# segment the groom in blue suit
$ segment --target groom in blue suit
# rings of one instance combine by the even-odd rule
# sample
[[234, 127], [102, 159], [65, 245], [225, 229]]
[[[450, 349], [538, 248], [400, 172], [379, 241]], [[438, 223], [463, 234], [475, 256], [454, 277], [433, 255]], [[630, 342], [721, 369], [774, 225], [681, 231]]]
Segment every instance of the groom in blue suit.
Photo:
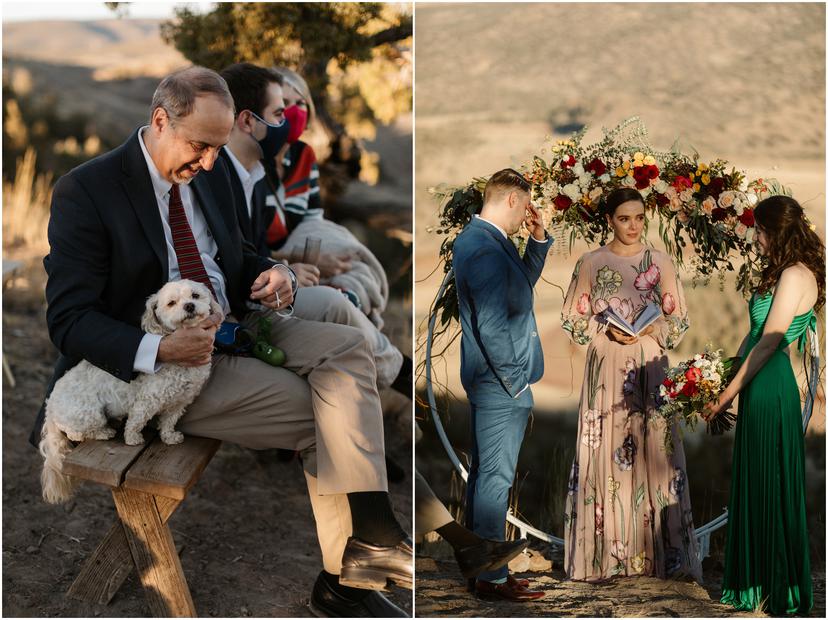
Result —
[[[544, 229], [540, 215], [530, 202], [530, 185], [517, 171], [507, 169], [495, 173], [486, 184], [482, 210], [458, 236], [453, 247], [453, 263], [462, 331], [461, 360], [461, 379], [471, 407], [472, 453], [466, 500], [467, 526], [482, 538], [504, 540], [508, 497], [515, 473], [518, 455], [533, 402], [530, 385], [538, 381], [543, 373], [543, 356], [533, 310], [533, 287], [540, 277], [552, 239]], [[544, 591], [530, 590], [527, 581], [513, 578], [505, 566], [498, 570], [480, 574], [475, 585], [476, 594], [484, 597], [521, 601], [535, 600], [544, 596]], [[515, 234], [524, 222], [531, 233], [523, 259], [508, 236]]]

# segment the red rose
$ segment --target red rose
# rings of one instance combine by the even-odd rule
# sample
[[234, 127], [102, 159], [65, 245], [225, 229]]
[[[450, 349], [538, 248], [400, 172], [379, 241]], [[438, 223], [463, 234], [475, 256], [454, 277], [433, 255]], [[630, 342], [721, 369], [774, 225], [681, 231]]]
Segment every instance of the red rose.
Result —
[[565, 159], [561, 161], [561, 167], [563, 168], [567, 168], [572, 167], [575, 165], [576, 161], [574, 157], [575, 156], [570, 155]]
[[572, 204], [572, 200], [567, 196], [561, 194], [553, 199], [553, 203], [557, 210], [564, 211], [568, 209]]
[[641, 190], [649, 187], [650, 183], [650, 178], [649, 174], [647, 170], [648, 166], [640, 166], [633, 169], [633, 177], [637, 183], [635, 185], [637, 189]]
[[693, 184], [689, 178], [681, 176], [677, 176], [673, 182], [673, 186], [676, 191], [680, 192], [686, 189], [692, 188]]
[[668, 197], [663, 194], [656, 193], [655, 195], [656, 205], [659, 207], [663, 207], [668, 205], [670, 201]]
[[698, 389], [695, 383], [689, 381], [684, 384], [681, 391], [681, 394], [688, 397], [692, 397], [698, 393]]
[[717, 222], [725, 220], [727, 216], [727, 212], [724, 208], [717, 207], [712, 210], [712, 221]]
[[702, 373], [700, 369], [695, 367], [691, 367], [685, 372], [685, 376], [688, 382], [697, 382], [702, 378]]
[[739, 218], [739, 221], [743, 224], [748, 227], [753, 227], [755, 223], [755, 219], [754, 214], [752, 209], [745, 209], [743, 213]]
[[672, 379], [668, 378], [666, 378], [663, 383], [664, 386], [668, 388], [672, 388], [675, 383]]
[[648, 175], [651, 180], [658, 178], [660, 171], [656, 165], [649, 165], [644, 167], [648, 170], [647, 171]]
[[717, 199], [724, 190], [724, 177], [715, 177], [707, 186], [708, 194]]
[[585, 166], [585, 170], [591, 172], [596, 176], [602, 176], [606, 171], [606, 166], [599, 158], [595, 158]]

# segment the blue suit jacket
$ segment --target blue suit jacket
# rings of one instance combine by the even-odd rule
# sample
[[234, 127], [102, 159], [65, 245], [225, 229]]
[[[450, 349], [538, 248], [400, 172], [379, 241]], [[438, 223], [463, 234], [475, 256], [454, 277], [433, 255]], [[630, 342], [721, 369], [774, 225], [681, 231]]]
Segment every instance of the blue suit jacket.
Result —
[[[541, 274], [552, 239], [543, 244], [529, 239], [523, 260], [519, 255], [513, 243], [505, 238], [496, 227], [475, 217], [455, 240], [453, 247], [453, 264], [458, 295], [460, 320], [462, 329], [461, 354], [461, 379], [471, 403], [496, 398], [513, 398], [526, 386], [539, 380], [543, 373], [543, 356], [533, 310], [533, 288]], [[527, 390], [518, 399], [531, 406], [531, 391]]]

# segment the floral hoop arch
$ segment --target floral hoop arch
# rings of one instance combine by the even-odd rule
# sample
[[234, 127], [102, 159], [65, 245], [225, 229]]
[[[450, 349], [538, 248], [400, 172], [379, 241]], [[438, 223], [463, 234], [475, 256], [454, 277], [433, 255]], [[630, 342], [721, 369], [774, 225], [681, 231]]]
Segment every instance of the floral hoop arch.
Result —
[[[541, 211], [545, 227], [558, 239], [568, 239], [567, 254], [577, 240], [604, 245], [610, 230], [600, 210], [602, 196], [619, 187], [633, 187], [641, 193], [650, 221], [658, 221], [659, 233], [667, 252], [680, 268], [685, 267], [684, 252], [689, 243], [695, 255], [688, 261], [694, 284], [708, 281], [716, 273], [723, 279], [727, 271], [736, 271], [735, 258], [741, 260], [735, 288], [747, 298], [755, 287], [761, 265], [759, 256], [752, 250], [755, 227], [753, 209], [760, 199], [776, 194], [791, 195], [790, 191], [776, 180], [759, 178], [748, 181], [746, 175], [720, 158], [705, 164], [695, 150], [692, 156], [681, 153], [676, 142], [669, 152], [657, 152], [649, 146], [645, 125], [635, 116], [604, 132], [602, 140], [594, 144], [583, 145], [586, 127], [566, 140], [553, 141], [549, 137], [540, 154], [521, 166], [520, 171], [531, 184], [532, 199]], [[424, 367], [428, 402], [437, 433], [451, 463], [465, 483], [469, 475], [447, 437], [438, 410], [432, 382], [433, 342], [458, 320], [458, 306], [452, 264], [452, 248], [455, 237], [481, 208], [486, 178], [476, 178], [463, 187], [434, 187], [428, 190], [439, 202], [440, 227], [428, 231], [447, 236], [439, 248], [444, 276], [429, 313]], [[709, 555], [710, 534], [727, 524], [726, 507], [721, 515], [695, 529], [700, 560]], [[530, 535], [562, 549], [564, 539], [538, 529], [516, 517], [510, 510], [506, 520], [520, 530], [522, 539]], [[818, 339], [815, 333], [809, 338], [813, 355], [803, 421], [806, 426], [813, 406], [813, 387], [818, 381]], [[524, 229], [513, 241], [522, 252], [529, 234]]]

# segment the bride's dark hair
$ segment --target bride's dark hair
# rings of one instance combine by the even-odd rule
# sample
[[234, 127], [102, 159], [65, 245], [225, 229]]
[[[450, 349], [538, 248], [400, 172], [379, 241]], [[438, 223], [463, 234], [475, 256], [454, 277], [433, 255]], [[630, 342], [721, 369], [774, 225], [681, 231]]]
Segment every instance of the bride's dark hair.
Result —
[[617, 188], [608, 193], [605, 198], [601, 201], [601, 211], [612, 218], [617, 207], [626, 202], [635, 201], [644, 205], [644, 200], [639, 191], [633, 188]]
[[756, 291], [761, 294], [767, 293], [775, 287], [784, 269], [800, 262], [809, 268], [815, 276], [818, 288], [818, 295], [815, 309], [821, 308], [825, 302], [825, 249], [822, 240], [811, 228], [800, 204], [792, 198], [782, 195], [776, 195], [765, 199], [758, 203], [754, 211], [755, 222], [764, 231], [766, 240], [765, 256], [767, 263]]

